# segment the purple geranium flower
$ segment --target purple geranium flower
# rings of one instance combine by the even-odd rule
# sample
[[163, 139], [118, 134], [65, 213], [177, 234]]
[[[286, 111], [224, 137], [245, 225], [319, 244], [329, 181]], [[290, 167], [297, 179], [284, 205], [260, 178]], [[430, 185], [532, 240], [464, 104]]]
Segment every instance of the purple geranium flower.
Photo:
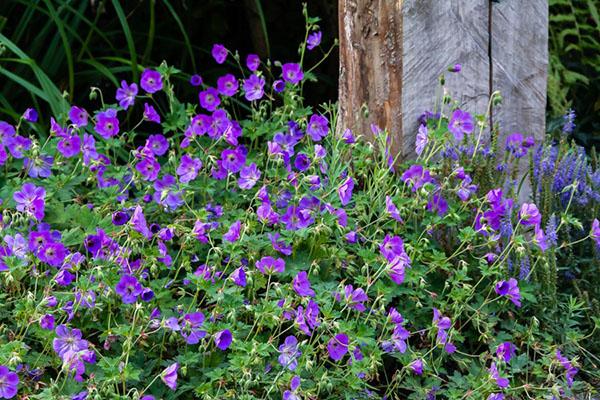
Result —
[[327, 118], [321, 115], [317, 114], [313, 114], [310, 118], [309, 122], [307, 126], [306, 131], [313, 141], [317, 142], [328, 135], [329, 127]]
[[160, 91], [163, 87], [163, 83], [161, 74], [157, 71], [149, 69], [145, 69], [142, 74], [140, 81], [140, 85], [142, 89], [151, 94]]
[[509, 380], [500, 376], [495, 363], [493, 362], [491, 365], [490, 370], [489, 368], [491, 378], [495, 380], [498, 387], [502, 389], [508, 387], [509, 385]]
[[143, 289], [141, 285], [135, 276], [129, 275], [123, 275], [120, 280], [115, 287], [115, 292], [121, 296], [123, 303], [130, 304], [136, 302], [138, 296], [142, 293]]
[[229, 277], [236, 285], [241, 287], [245, 287], [247, 283], [246, 279], [246, 275], [245, 271], [243, 267], [239, 267], [231, 273]]
[[592, 223], [592, 225], [590, 233], [590, 237], [595, 241], [599, 249], [600, 247], [600, 222], [598, 219], [594, 219]]
[[69, 112], [69, 118], [75, 127], [83, 127], [87, 125], [88, 123], [88, 114], [86, 110], [82, 108], [76, 106], [72, 106]]
[[335, 361], [341, 360], [348, 351], [348, 347], [349, 339], [347, 335], [342, 333], [336, 335], [330, 339], [327, 345], [327, 349], [330, 357]]
[[133, 83], [129, 86], [126, 81], [122, 79], [121, 84], [121, 88], [117, 89], [115, 97], [121, 107], [125, 110], [135, 103], [135, 98], [138, 93], [138, 87], [136, 83]]
[[217, 81], [217, 87], [218, 91], [221, 95], [228, 96], [234, 96], [237, 91], [239, 86], [238, 81], [233, 74], [226, 74], [226, 75], [219, 77]]
[[175, 391], [177, 387], [177, 377], [178, 379], [177, 372], [179, 367], [179, 363], [174, 363], [165, 369], [161, 374], [161, 378], [164, 383], [168, 387], [172, 390]]
[[189, 154], [184, 154], [181, 158], [180, 163], [176, 171], [179, 176], [179, 180], [183, 183], [187, 183], [195, 179], [203, 165], [201, 160], [196, 158], [192, 158]]
[[254, 54], [248, 54], [246, 60], [246, 65], [250, 71], [256, 71], [259, 67], [260, 63], [260, 59], [258, 55]]
[[295, 85], [303, 79], [304, 75], [301, 69], [300, 64], [294, 63], [286, 63], [282, 65], [282, 76], [284, 81]]
[[280, 273], [284, 272], [285, 268], [285, 261], [281, 258], [276, 258], [269, 256], [264, 256], [260, 260], [256, 262], [256, 267], [261, 273], [266, 275], [276, 273]]
[[51, 314], [45, 314], [40, 320], [40, 325], [42, 329], [50, 330], [54, 330], [55, 319], [53, 315]]
[[352, 196], [352, 192], [354, 187], [354, 181], [352, 177], [347, 177], [337, 190], [342, 206], [346, 206], [350, 201]]
[[215, 345], [221, 350], [225, 351], [231, 345], [232, 341], [232, 336], [231, 332], [227, 329], [225, 329], [215, 334], [214, 339]]
[[156, 191], [153, 195], [153, 199], [156, 203], [168, 208], [174, 210], [184, 204], [182, 196], [183, 193], [179, 189], [174, 176], [168, 174], [163, 176], [163, 178], [155, 181], [153, 186]]
[[37, 122], [38, 119], [38, 115], [37, 111], [33, 108], [27, 108], [23, 114], [22, 116], [24, 120], [34, 123]]
[[205, 318], [203, 312], [195, 312], [184, 315], [184, 326], [182, 327], [181, 334], [185, 339], [187, 344], [197, 344], [200, 340], [206, 336], [206, 332], [202, 329]]
[[509, 298], [511, 302], [513, 302], [517, 307], [521, 307], [521, 303], [520, 301], [521, 297], [519, 289], [517, 280], [515, 278], [511, 278], [507, 281], [503, 280], [497, 283], [495, 287], [495, 292], [500, 296], [505, 296]]
[[218, 64], [223, 64], [225, 61], [227, 57], [228, 53], [227, 49], [222, 45], [220, 44], [214, 44], [212, 48], [212, 49], [211, 53], [213, 57]]
[[153, 235], [149, 228], [148, 228], [146, 220], [141, 206], [138, 204], [135, 208], [132, 216], [130, 222], [134, 230], [138, 232], [143, 235], [146, 239], [150, 240]]
[[298, 364], [298, 357], [300, 357], [301, 353], [298, 349], [298, 342], [296, 337], [290, 335], [285, 338], [284, 343], [279, 346], [279, 350], [280, 354], [278, 358], [280, 365], [292, 371], [295, 370]]
[[18, 159], [22, 159], [26, 155], [24, 153], [30, 149], [32, 143], [30, 139], [19, 135], [15, 135], [17, 136], [10, 137], [6, 139], [5, 143], [10, 153], [14, 158]]
[[88, 349], [89, 344], [86, 340], [82, 339], [82, 332], [78, 329], [70, 329], [65, 325], [61, 325], [57, 326], [55, 333], [56, 332], [57, 337], [53, 341], [53, 349], [61, 358], [68, 353], [76, 353]]
[[511, 358], [515, 356], [515, 351], [516, 347], [510, 342], [504, 342], [497, 346], [496, 353], [497, 357], [503, 359], [506, 363], [510, 362]]
[[246, 160], [246, 155], [239, 149], [225, 149], [221, 154], [222, 167], [227, 171], [232, 173], [236, 173], [240, 171], [244, 164]]
[[308, 50], [312, 50], [316, 47], [321, 43], [322, 36], [322, 32], [321, 31], [317, 31], [310, 34], [307, 39], [307, 48]]
[[6, 366], [2, 365], [0, 368], [0, 398], [7, 399], [13, 398], [17, 394], [19, 381], [19, 376], [15, 373], [10, 371]]
[[46, 190], [42, 187], [38, 187], [31, 183], [25, 183], [21, 189], [13, 194], [13, 198], [17, 204], [16, 207], [17, 211], [24, 212], [38, 220], [42, 220], [44, 216]]
[[32, 160], [28, 158], [24, 158], [24, 166], [28, 171], [28, 175], [32, 178], [48, 178], [51, 174], [51, 168], [55, 159], [51, 156], [41, 154]]
[[539, 226], [541, 222], [541, 215], [536, 205], [532, 203], [524, 203], [521, 207], [519, 214], [520, 223], [525, 226]]
[[254, 162], [248, 166], [243, 167], [240, 171], [240, 175], [238, 181], [238, 186], [242, 189], [248, 190], [255, 186], [259, 179], [260, 179], [261, 173]]
[[57, 145], [57, 150], [66, 158], [70, 158], [75, 156], [80, 153], [81, 143], [81, 138], [77, 135], [70, 136], [65, 136], [61, 138]]
[[567, 385], [570, 387], [572, 387], [574, 379], [574, 376], [578, 373], [578, 369], [572, 365], [572, 364], [567, 358], [562, 355], [560, 350], [558, 348], [556, 351], [556, 357], [557, 359], [566, 371], [566, 375]]
[[161, 156], [165, 154], [168, 150], [169, 144], [166, 138], [161, 134], [157, 134], [153, 135], [150, 135], [146, 143], [146, 147], [150, 149], [155, 156]]
[[241, 228], [242, 225], [240, 220], [237, 220], [232, 224], [228, 230], [223, 236], [223, 240], [230, 242], [234, 242], [238, 240], [240, 236]]
[[117, 111], [114, 109], [109, 109], [105, 111], [98, 113], [96, 119], [96, 123], [94, 128], [97, 133], [105, 139], [108, 139], [115, 136], [119, 133], [119, 121], [117, 117]]
[[153, 157], [146, 157], [138, 163], [137, 163], [135, 168], [141, 175], [145, 180], [152, 181], [156, 180], [158, 176], [160, 169], [160, 163]]
[[262, 98], [264, 94], [265, 79], [255, 74], [252, 74], [249, 78], [244, 80], [243, 86], [244, 94], [245, 98], [249, 101], [253, 101], [258, 100]]
[[37, 255], [40, 260], [54, 267], [60, 267], [63, 263], [67, 254], [67, 250], [63, 244], [58, 242], [51, 242], [47, 243], [40, 248]]
[[367, 310], [363, 302], [368, 301], [368, 297], [362, 288], [358, 288], [354, 289], [353, 285], [346, 285], [344, 288], [344, 295], [346, 303], [353, 309], [357, 310], [357, 311], [361, 312]]
[[199, 93], [199, 100], [201, 107], [211, 112], [215, 111], [221, 102], [217, 89], [209, 87], [207, 89]]
[[462, 141], [465, 134], [467, 135], [473, 132], [474, 128], [474, 120], [472, 116], [467, 112], [459, 109], [454, 111], [449, 122], [448, 127], [449, 130], [454, 136], [457, 141]]
[[295, 291], [299, 296], [306, 297], [314, 297], [315, 293], [311, 286], [308, 276], [306, 271], [300, 271], [294, 278], [292, 283]]
[[144, 119], [153, 122], [157, 123], [161, 123], [161, 119], [160, 116], [153, 106], [147, 103], [144, 103], [144, 111], [143, 115]]
[[428, 129], [426, 125], [420, 125], [418, 131], [416, 138], [416, 146], [415, 150], [417, 155], [421, 155], [424, 149], [428, 143]]
[[191, 85], [196, 87], [202, 85], [203, 81], [202, 77], [200, 75], [196, 74], [193, 74], [190, 79], [190, 83]]
[[422, 165], [413, 165], [403, 173], [402, 178], [405, 183], [410, 185], [413, 192], [416, 192], [419, 188], [423, 187], [426, 183], [433, 183], [434, 181], [430, 174], [429, 170], [424, 169]]

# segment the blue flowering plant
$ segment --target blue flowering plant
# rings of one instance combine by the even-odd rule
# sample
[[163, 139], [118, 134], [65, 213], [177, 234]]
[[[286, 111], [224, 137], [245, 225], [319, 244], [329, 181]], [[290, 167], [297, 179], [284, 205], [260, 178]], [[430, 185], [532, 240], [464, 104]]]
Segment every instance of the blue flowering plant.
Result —
[[593, 217], [581, 222], [570, 217], [572, 201], [555, 205], [553, 220], [536, 200], [518, 201], [523, 180], [515, 179], [519, 162], [541, 145], [520, 134], [509, 135], [505, 145], [486, 141], [486, 117], [474, 116], [447, 99], [420, 118], [415, 159], [400, 163], [391, 152], [393, 136], [373, 125], [373, 142], [337, 123], [335, 105], [305, 106], [301, 88], [316, 77], [304, 56], [322, 51], [317, 19], [307, 18], [307, 38], [299, 48], [300, 59], [274, 63], [249, 54], [245, 59], [218, 43], [212, 49], [213, 60], [227, 71], [215, 82], [206, 82], [197, 74], [188, 79], [198, 95], [184, 101], [176, 97], [176, 80], [184, 74], [167, 65], [143, 69], [140, 82], [123, 82], [114, 94], [92, 89], [96, 110], [78, 105], [52, 119], [45, 138], [32, 134], [35, 112], [29, 111], [18, 121], [0, 121], [0, 209], [2, 213], [0, 252], [0, 398], [61, 399], [421, 399], [474, 397], [478, 399], [565, 398], [592, 390], [598, 380], [597, 358], [583, 346], [596, 338], [596, 327], [574, 296], [557, 304], [570, 314], [566, 329], [554, 330], [541, 310], [550, 255], [578, 244], [555, 239], [565, 230], [579, 230], [578, 242], [600, 247], [600, 225]]

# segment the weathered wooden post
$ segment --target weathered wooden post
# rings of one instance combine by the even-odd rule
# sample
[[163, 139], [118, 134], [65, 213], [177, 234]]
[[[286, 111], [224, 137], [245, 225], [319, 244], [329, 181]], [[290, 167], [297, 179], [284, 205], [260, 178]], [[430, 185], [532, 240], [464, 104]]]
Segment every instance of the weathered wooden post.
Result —
[[457, 74], [446, 73], [446, 85], [454, 98], [460, 100], [462, 108], [473, 113], [484, 113], [491, 93], [499, 90], [504, 102], [493, 110], [493, 122], [498, 123], [503, 136], [518, 131], [541, 139], [545, 130], [546, 81], [547, 73], [548, 4], [545, 0], [339, 0], [340, 72], [339, 89], [340, 115], [339, 126], [343, 128], [350, 127], [358, 133], [369, 135], [371, 122], [387, 128], [394, 139], [393, 150], [404, 158], [413, 156], [418, 116], [433, 105], [438, 77], [452, 64], [462, 63], [462, 72]]

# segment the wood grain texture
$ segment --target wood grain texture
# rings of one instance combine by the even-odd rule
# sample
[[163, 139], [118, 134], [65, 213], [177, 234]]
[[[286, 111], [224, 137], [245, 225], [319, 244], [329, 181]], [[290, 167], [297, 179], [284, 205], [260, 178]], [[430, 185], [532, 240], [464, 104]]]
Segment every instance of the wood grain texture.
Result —
[[[402, 132], [402, 55], [402, 2], [398, 0], [339, 0], [340, 75], [339, 80], [339, 129], [351, 128], [356, 134], [371, 135], [370, 125], [375, 124], [396, 133]], [[401, 146], [402, 141], [398, 140], [391, 146], [395, 153], [402, 151]]]
[[508, 134], [519, 131], [527, 135], [532, 135], [539, 141], [545, 135], [545, 120], [548, 56], [548, 0], [530, 0], [524, 1], [505, 0], [492, 4], [492, 30], [491, 34], [493, 69], [493, 90], [500, 90], [503, 98], [502, 104], [494, 110], [494, 118], [499, 124], [502, 141]]

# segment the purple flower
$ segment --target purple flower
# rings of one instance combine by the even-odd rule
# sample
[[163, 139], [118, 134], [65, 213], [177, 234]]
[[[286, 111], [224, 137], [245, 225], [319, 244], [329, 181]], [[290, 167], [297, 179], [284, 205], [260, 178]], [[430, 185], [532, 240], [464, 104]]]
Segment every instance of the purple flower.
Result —
[[462, 141], [465, 135], [472, 133], [474, 129], [474, 120], [472, 116], [468, 112], [457, 109], [453, 113], [449, 122], [448, 127], [449, 130], [454, 136], [457, 141]]
[[358, 288], [354, 289], [353, 285], [346, 285], [344, 288], [344, 295], [346, 303], [353, 309], [357, 310], [357, 311], [361, 312], [367, 310], [363, 302], [368, 301], [368, 297], [362, 288]]
[[146, 120], [157, 123], [161, 123], [161, 119], [159, 115], [153, 106], [147, 103], [144, 103], [144, 111], [143, 116]]
[[405, 183], [410, 185], [413, 192], [415, 192], [422, 187], [427, 183], [433, 183], [434, 181], [430, 174], [429, 170], [424, 169], [422, 165], [413, 165], [402, 174], [402, 179]]
[[488, 396], [487, 400], [504, 400], [505, 398], [503, 393], [493, 393]]
[[15, 373], [10, 371], [6, 366], [2, 365], [0, 368], [0, 398], [7, 399], [13, 398], [17, 394], [19, 381], [19, 376]]
[[130, 304], [136, 302], [138, 296], [142, 293], [143, 289], [141, 285], [135, 276], [129, 275], [123, 275], [120, 280], [115, 287], [115, 292], [121, 296], [123, 303]]
[[232, 224], [228, 230], [223, 236], [223, 240], [230, 242], [234, 242], [238, 240], [240, 236], [241, 228], [241, 222], [242, 221], [238, 220]]
[[196, 158], [192, 158], [189, 154], [184, 154], [181, 159], [180, 163], [176, 171], [179, 176], [179, 180], [183, 183], [187, 183], [195, 179], [203, 165], [201, 160]]
[[395, 283], [399, 285], [403, 283], [405, 278], [405, 271], [407, 267], [410, 268], [411, 266], [411, 261], [408, 255], [404, 251], [403, 253], [395, 257], [388, 265], [389, 270], [388, 271], [391, 280]]
[[499, 282], [495, 285], [495, 292], [500, 296], [505, 296], [509, 298], [511, 302], [513, 302], [517, 307], [521, 307], [521, 303], [520, 301], [521, 297], [519, 289], [517, 280], [515, 278], [511, 278], [507, 281], [503, 280]]
[[60, 267], [63, 263], [67, 253], [67, 250], [63, 244], [58, 242], [50, 242], [42, 246], [38, 251], [38, 258], [42, 261], [54, 267]]
[[340, 361], [348, 351], [348, 347], [349, 339], [347, 335], [342, 333], [336, 335], [330, 339], [327, 345], [327, 349], [330, 357], [335, 361]]
[[154, 181], [157, 179], [160, 169], [160, 165], [158, 161], [153, 157], [147, 157], [137, 163], [135, 168], [141, 175], [144, 179], [150, 181]]
[[284, 91], [285, 89], [285, 82], [282, 80], [275, 80], [273, 83], [273, 88], [275, 92], [280, 93]]
[[457, 73], [460, 72], [462, 68], [461, 64], [457, 63], [452, 66], [451, 65], [448, 69], [449, 72]]
[[223, 64], [225, 61], [227, 57], [228, 53], [227, 49], [222, 45], [220, 44], [214, 44], [211, 52], [212, 56], [218, 64]]
[[515, 351], [516, 347], [510, 342], [504, 342], [497, 346], [496, 353], [497, 357], [503, 359], [506, 363], [510, 362], [511, 358], [515, 356]]
[[81, 139], [77, 134], [72, 136], [65, 136], [58, 142], [57, 146], [57, 150], [66, 158], [70, 158], [75, 156], [80, 153], [81, 143]]
[[177, 387], [177, 372], [179, 367], [179, 363], [174, 363], [165, 369], [161, 374], [161, 378], [164, 383], [168, 387], [172, 390], [175, 391]]
[[50, 330], [54, 330], [55, 319], [53, 315], [51, 314], [46, 314], [41, 318], [40, 323], [40, 325], [42, 329]]
[[133, 83], [129, 86], [126, 81], [122, 79], [121, 84], [121, 88], [117, 89], [115, 97], [121, 107], [126, 110], [132, 105], [134, 104], [136, 95], [138, 94], [138, 88], [137, 84]]
[[32, 160], [28, 158], [24, 158], [24, 166], [28, 171], [28, 175], [32, 178], [48, 178], [51, 174], [51, 168], [53, 164], [54, 158], [48, 155], [40, 154], [40, 156]]
[[242, 189], [248, 190], [255, 186], [259, 179], [260, 179], [261, 173], [258, 169], [255, 163], [253, 163], [248, 166], [243, 167], [240, 171], [240, 175], [238, 181], [238, 186]]
[[232, 173], [236, 173], [240, 171], [246, 161], [246, 157], [244, 153], [239, 149], [225, 149], [221, 154], [222, 167], [227, 171]]
[[283, 240], [279, 240], [280, 236], [280, 232], [277, 232], [273, 234], [269, 233], [267, 235], [269, 238], [271, 242], [273, 249], [280, 253], [288, 256], [292, 254], [292, 247], [291, 245], [287, 245], [285, 241]]
[[244, 94], [245, 98], [249, 101], [253, 101], [258, 100], [262, 98], [264, 94], [265, 79], [255, 74], [252, 74], [249, 78], [244, 80], [243, 85]]
[[55, 330], [57, 337], [53, 341], [53, 349], [61, 358], [69, 353], [76, 353], [88, 349], [89, 344], [86, 340], [82, 339], [82, 332], [78, 329], [70, 329], [65, 325], [60, 324]]
[[342, 206], [346, 206], [350, 201], [352, 196], [352, 192], [354, 187], [354, 181], [352, 177], [347, 177], [337, 190]]
[[280, 273], [284, 272], [285, 268], [285, 261], [281, 258], [276, 258], [269, 256], [264, 256], [260, 260], [256, 262], [256, 267], [261, 273], [266, 275], [276, 273]]
[[301, 69], [300, 64], [294, 63], [287, 63], [282, 65], [282, 76], [284, 81], [295, 85], [303, 79], [304, 75]]
[[15, 135], [17, 136], [10, 137], [6, 139], [5, 143], [9, 151], [13, 157], [17, 159], [21, 159], [25, 156], [24, 153], [31, 148], [31, 141], [29, 138], [23, 137], [19, 135]]
[[509, 385], [509, 380], [506, 378], [500, 377], [499, 372], [497, 369], [496, 364], [493, 362], [491, 365], [490, 370], [489, 368], [491, 378], [495, 380], [498, 387], [502, 389], [508, 387]]
[[448, 209], [448, 204], [446, 200], [441, 195], [438, 190], [438, 192], [434, 193], [428, 203], [426, 207], [428, 211], [432, 212], [436, 212], [441, 218], [447, 213]]
[[181, 332], [182, 336], [186, 341], [186, 343], [191, 345], [196, 344], [203, 338], [206, 336], [206, 332], [202, 328], [205, 318], [203, 312], [195, 312], [184, 315], [184, 325]]
[[438, 328], [437, 337], [438, 343], [443, 344], [446, 352], [452, 354], [456, 349], [453, 343], [450, 342], [447, 330], [452, 327], [452, 323], [449, 317], [441, 315], [437, 308], [433, 308], [433, 321], [434, 325]]
[[15, 135], [15, 128], [10, 124], [5, 121], [0, 121], [0, 144], [1, 144], [5, 143], [6, 139]]
[[401, 237], [397, 236], [391, 236], [387, 234], [384, 239], [379, 248], [381, 253], [386, 259], [390, 263], [395, 261], [396, 258], [400, 257], [404, 257], [408, 258], [404, 248], [404, 243]]
[[143, 211], [139, 203], [135, 208], [132, 216], [130, 222], [134, 230], [138, 232], [144, 236], [147, 240], [151, 239], [153, 234], [148, 227], [146, 221]]
[[44, 187], [38, 187], [31, 183], [25, 183], [21, 189], [13, 194], [13, 198], [16, 203], [16, 207], [17, 211], [24, 212], [38, 220], [42, 220], [44, 216], [45, 204], [45, 197], [46, 193]]
[[149, 69], [145, 69], [142, 74], [140, 81], [140, 85], [146, 92], [151, 94], [160, 91], [163, 87], [163, 83], [161, 75], [158, 71], [153, 70]]
[[241, 287], [245, 287], [247, 283], [246, 279], [246, 275], [245, 271], [243, 267], [239, 267], [231, 273], [229, 277], [236, 285]]
[[237, 80], [233, 74], [226, 74], [226, 75], [219, 77], [217, 81], [217, 87], [218, 91], [221, 95], [228, 96], [233, 96], [237, 92], [239, 85]]
[[301, 399], [296, 393], [296, 392], [300, 385], [301, 381], [300, 377], [296, 375], [291, 379], [290, 386], [290, 390], [288, 390], [284, 391], [283, 396], [283, 400], [301, 400]]
[[69, 118], [75, 127], [83, 127], [87, 125], [88, 123], [88, 114], [86, 110], [82, 108], [76, 106], [72, 106], [69, 112]]
[[536, 205], [532, 203], [524, 203], [521, 207], [519, 214], [520, 223], [525, 226], [529, 226], [533, 225], [538, 226], [541, 222], [541, 215]]
[[157, 134], [153, 135], [150, 135], [146, 143], [146, 147], [150, 149], [155, 156], [161, 156], [165, 154], [168, 149], [169, 144], [166, 138], [161, 134]]
[[280, 354], [278, 358], [280, 365], [292, 371], [295, 370], [298, 364], [298, 357], [300, 357], [301, 353], [298, 349], [298, 342], [296, 337], [290, 335], [285, 338], [284, 343], [279, 346], [279, 350]]
[[209, 87], [207, 89], [199, 93], [199, 100], [201, 107], [211, 112], [215, 111], [221, 102], [217, 89]]
[[178, 186], [174, 177], [168, 174], [163, 176], [163, 178], [156, 181], [153, 186], [156, 191], [153, 196], [153, 200], [157, 203], [172, 210], [174, 210], [184, 204], [182, 196], [182, 191], [178, 191]]
[[423, 371], [423, 363], [422, 359], [415, 359], [409, 366], [415, 375], [422, 375]]
[[392, 199], [390, 196], [386, 196], [386, 210], [391, 216], [391, 217], [397, 221], [402, 223], [403, 221], [399, 213], [399, 211], [395, 204], [394, 204]]
[[428, 143], [428, 129], [426, 125], [420, 125], [418, 131], [416, 138], [416, 146], [415, 150], [417, 155], [421, 155], [424, 149]]
[[574, 376], [578, 373], [578, 369], [572, 365], [572, 364], [567, 358], [562, 355], [560, 350], [558, 348], [556, 351], [556, 357], [557, 359], [566, 371], [566, 375], [567, 385], [570, 387], [572, 387], [574, 379]]
[[343, 133], [342, 136], [342, 138], [346, 144], [351, 144], [355, 142], [355, 138], [351, 130], [352, 129], [347, 128]]
[[313, 114], [310, 118], [306, 131], [313, 141], [317, 142], [328, 135], [329, 126], [327, 118], [321, 115]]
[[315, 293], [311, 286], [308, 276], [306, 271], [300, 271], [294, 278], [292, 283], [295, 291], [299, 296], [304, 297], [314, 297]]
[[190, 83], [191, 85], [196, 87], [202, 85], [203, 81], [201, 76], [197, 74], [193, 74], [190, 79]]
[[317, 31], [310, 34], [307, 39], [307, 48], [308, 50], [312, 50], [316, 47], [321, 43], [322, 36], [322, 32], [321, 31]]
[[572, 134], [575, 129], [576, 125], [574, 121], [576, 117], [575, 112], [573, 109], [569, 109], [563, 117], [563, 121], [562, 132], [566, 135]]
[[22, 116], [24, 120], [34, 123], [37, 122], [38, 119], [38, 115], [37, 111], [33, 108], [27, 108], [23, 114]]
[[600, 247], [600, 222], [598, 219], [594, 219], [592, 223], [592, 227], [590, 232], [590, 236], [595, 242], [599, 249]]
[[96, 117], [96, 121], [94, 129], [101, 136], [105, 139], [108, 139], [115, 136], [119, 133], [119, 121], [117, 117], [117, 111], [114, 109], [109, 109], [105, 111], [98, 113]]
[[541, 251], [544, 252], [549, 248], [549, 245], [545, 234], [543, 230], [537, 225], [535, 227], [535, 234], [533, 240], [535, 244], [537, 244]]
[[254, 54], [248, 54], [246, 60], [246, 65], [250, 71], [256, 71], [259, 67], [260, 63], [260, 59], [258, 55]]
[[215, 344], [220, 350], [225, 351], [231, 345], [232, 341], [232, 336], [231, 332], [227, 329], [226, 329], [219, 332], [214, 335], [214, 340]]

